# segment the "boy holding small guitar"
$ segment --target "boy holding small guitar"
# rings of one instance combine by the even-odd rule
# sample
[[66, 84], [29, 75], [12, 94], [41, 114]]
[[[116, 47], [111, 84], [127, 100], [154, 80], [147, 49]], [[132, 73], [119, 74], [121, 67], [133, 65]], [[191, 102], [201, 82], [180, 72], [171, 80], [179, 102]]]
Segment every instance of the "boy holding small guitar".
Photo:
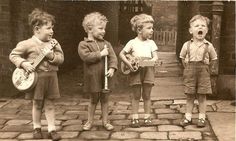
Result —
[[[13, 82], [14, 86], [20, 90], [28, 91], [25, 97], [33, 100], [32, 114], [33, 122], [33, 129], [34, 127], [33, 135], [34, 139], [41, 139], [43, 138], [41, 130], [41, 120], [42, 110], [44, 107], [45, 111], [46, 119], [48, 123], [48, 128], [49, 136], [53, 141], [60, 140], [60, 135], [56, 133], [55, 120], [55, 116], [54, 99], [60, 98], [57, 73], [59, 65], [63, 63], [64, 59], [64, 55], [60, 45], [56, 40], [52, 38], [53, 34], [53, 29], [55, 21], [54, 17], [46, 12], [42, 11], [38, 9], [34, 9], [29, 16], [29, 24], [32, 28], [34, 35], [30, 38], [26, 40], [19, 42], [9, 55], [9, 58], [12, 63], [16, 65], [18, 72], [18, 74], [16, 70], [13, 74]], [[22, 87], [29, 85], [31, 81], [35, 84], [28, 88], [27, 90]], [[32, 74], [35, 76], [31, 78]], [[21, 75], [23, 76], [16, 76]]]
[[[133, 17], [130, 22], [132, 26], [132, 30], [137, 33], [137, 37], [133, 39], [128, 42], [120, 53], [120, 57], [126, 66], [127, 65], [130, 70], [130, 84], [132, 87], [133, 94], [132, 101], [132, 114], [131, 127], [135, 128], [140, 127], [138, 111], [139, 107], [139, 101], [142, 95], [144, 102], [144, 108], [145, 112], [144, 119], [144, 125], [147, 126], [151, 125], [151, 116], [150, 118], [151, 107], [150, 109], [151, 103], [150, 96], [152, 88], [154, 84], [154, 63], [158, 60], [157, 51], [157, 47], [154, 41], [150, 39], [153, 34], [153, 27], [154, 19], [149, 15], [145, 14], [141, 14]], [[132, 56], [136, 59], [132, 59], [131, 55]]]

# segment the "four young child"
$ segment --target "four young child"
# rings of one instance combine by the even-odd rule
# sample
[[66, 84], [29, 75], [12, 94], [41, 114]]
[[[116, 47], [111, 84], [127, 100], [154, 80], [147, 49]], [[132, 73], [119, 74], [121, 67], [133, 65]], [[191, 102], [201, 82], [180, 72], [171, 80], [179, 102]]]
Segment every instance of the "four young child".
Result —
[[[41, 126], [41, 115], [44, 108], [48, 126], [49, 137], [53, 140], [59, 140], [61, 137], [57, 134], [55, 126], [55, 116], [54, 99], [60, 98], [57, 75], [58, 67], [64, 60], [63, 51], [58, 43], [54, 49], [49, 49], [49, 44], [52, 40], [58, 42], [52, 38], [53, 34], [53, 27], [55, 20], [53, 16], [36, 8], [29, 16], [29, 24], [32, 28], [33, 32], [33, 36], [26, 40], [19, 42], [9, 55], [10, 60], [19, 68], [23, 68], [27, 72], [37, 71], [39, 77], [35, 88], [25, 95], [33, 101], [32, 115], [34, 128], [33, 135], [34, 139], [42, 139]], [[94, 12], [85, 16], [82, 24], [87, 35], [79, 44], [78, 49], [78, 53], [83, 61], [84, 75], [84, 91], [90, 95], [90, 104], [88, 110], [88, 121], [83, 125], [83, 130], [89, 130], [93, 127], [94, 116], [97, 104], [100, 100], [101, 105], [103, 126], [107, 130], [113, 130], [114, 128], [108, 120], [108, 100], [109, 94], [102, 92], [105, 77], [112, 77], [118, 68], [118, 62], [114, 51], [110, 43], [104, 39], [106, 27], [108, 21], [105, 16], [98, 12]], [[192, 112], [196, 96], [199, 103], [199, 119], [197, 125], [199, 127], [205, 127], [206, 99], [206, 95], [212, 93], [210, 80], [209, 65], [216, 63], [217, 56], [213, 46], [210, 42], [205, 39], [208, 29], [209, 19], [200, 15], [196, 15], [189, 22], [190, 26], [189, 31], [192, 36], [191, 40], [184, 43], [180, 55], [184, 68], [184, 76], [185, 93], [187, 96], [187, 101], [185, 117], [180, 123], [181, 127], [191, 124]], [[130, 85], [132, 88], [132, 114], [131, 127], [141, 127], [138, 113], [140, 97], [144, 100], [144, 126], [148, 126], [152, 124], [151, 115], [151, 103], [150, 96], [152, 88], [154, 84], [154, 66], [144, 67], [140, 67], [137, 71], [125, 56], [129, 54], [139, 59], [151, 61], [158, 61], [157, 52], [158, 48], [153, 40], [151, 40], [153, 33], [153, 25], [154, 21], [151, 15], [144, 14], [140, 14], [133, 17], [130, 21], [133, 30], [137, 35], [135, 38], [130, 40], [119, 54], [120, 59], [130, 68], [131, 72], [129, 75]], [[34, 59], [42, 53], [46, 56], [36, 69], [33, 65]], [[104, 59], [108, 57], [108, 73], [104, 74]]]

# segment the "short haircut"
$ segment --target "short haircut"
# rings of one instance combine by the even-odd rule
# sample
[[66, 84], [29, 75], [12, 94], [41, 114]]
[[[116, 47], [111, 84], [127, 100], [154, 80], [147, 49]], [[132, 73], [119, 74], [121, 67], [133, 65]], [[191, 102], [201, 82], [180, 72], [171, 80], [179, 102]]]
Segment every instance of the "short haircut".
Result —
[[207, 25], [208, 26], [210, 22], [209, 18], [206, 17], [201, 15], [196, 15], [194, 16], [193, 16], [189, 22], [189, 26], [191, 26], [191, 22], [192, 23], [195, 21], [200, 19], [201, 20], [205, 21]]
[[83, 29], [84, 27], [85, 32], [88, 32], [89, 29], [97, 23], [95, 22], [98, 22], [103, 23], [101, 22], [106, 23], [108, 22], [108, 20], [105, 16], [98, 12], [94, 12], [87, 14], [84, 18], [82, 23]]
[[55, 17], [53, 15], [49, 14], [48, 13], [41, 10], [37, 8], [35, 9], [29, 14], [28, 19], [28, 23], [31, 27], [32, 29], [36, 26], [41, 26], [47, 24], [48, 22], [52, 22], [52, 25], [56, 24], [55, 23]]
[[136, 15], [132, 18], [131, 18], [130, 22], [132, 27], [132, 30], [135, 32], [137, 32], [137, 29], [140, 29], [138, 28], [142, 29], [144, 24], [147, 23], [154, 23], [154, 20], [152, 16], [145, 14], [138, 14], [140, 15]]

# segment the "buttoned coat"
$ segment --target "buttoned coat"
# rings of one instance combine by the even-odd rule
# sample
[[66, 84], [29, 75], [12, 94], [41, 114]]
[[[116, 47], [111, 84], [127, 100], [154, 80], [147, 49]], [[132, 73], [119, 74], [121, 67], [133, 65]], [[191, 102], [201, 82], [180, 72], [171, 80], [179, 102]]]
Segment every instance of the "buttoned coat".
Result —
[[105, 73], [104, 70], [105, 65], [104, 60], [105, 57], [102, 57], [99, 52], [103, 50], [105, 45], [107, 45], [109, 54], [108, 55], [108, 69], [111, 68], [115, 68], [113, 69], [117, 70], [117, 65], [118, 63], [116, 55], [111, 45], [108, 41], [104, 40], [95, 41], [85, 38], [83, 42], [82, 40], [79, 44], [78, 48], [78, 52], [80, 57], [83, 61], [84, 77], [84, 86], [83, 88], [84, 92], [101, 92], [103, 88], [105, 75], [103, 74]]

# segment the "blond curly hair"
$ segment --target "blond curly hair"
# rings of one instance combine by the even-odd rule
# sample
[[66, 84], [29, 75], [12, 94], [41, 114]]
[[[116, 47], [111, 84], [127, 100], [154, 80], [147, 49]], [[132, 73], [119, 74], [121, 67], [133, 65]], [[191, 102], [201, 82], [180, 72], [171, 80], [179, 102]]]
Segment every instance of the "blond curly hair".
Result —
[[106, 23], [108, 22], [108, 20], [105, 16], [98, 12], [93, 12], [91, 13], [86, 15], [83, 20], [82, 25], [86, 33], [87, 32], [88, 32], [89, 29], [97, 23], [95, 22], [98, 22], [103, 23], [101, 22]]

